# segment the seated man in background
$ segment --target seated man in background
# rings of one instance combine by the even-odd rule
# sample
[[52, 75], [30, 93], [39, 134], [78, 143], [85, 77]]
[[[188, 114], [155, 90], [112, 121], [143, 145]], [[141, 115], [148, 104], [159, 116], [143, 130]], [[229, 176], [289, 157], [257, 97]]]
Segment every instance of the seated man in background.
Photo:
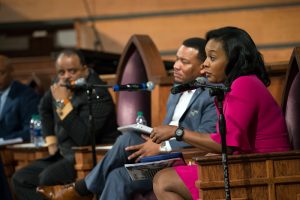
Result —
[[12, 66], [9, 60], [6, 56], [0, 55], [0, 138], [7, 139], [11, 139], [15, 138], [20, 137], [27, 142], [30, 140], [30, 136], [29, 123], [32, 115], [38, 113], [38, 108], [39, 98], [33, 89], [17, 81], [13, 80], [12, 72], [13, 72]]
[[[83, 57], [79, 51], [69, 49], [62, 51], [58, 56], [55, 63], [57, 74], [56, 82], [51, 86], [51, 90], [46, 93], [41, 100], [40, 107], [40, 112], [42, 124], [42, 130], [50, 156], [46, 158], [37, 160], [28, 166], [21, 169], [14, 174], [12, 179], [15, 192], [18, 199], [35, 199], [35, 200], [44, 198], [36, 192], [36, 187], [40, 185], [52, 185], [64, 183], [69, 183], [75, 181], [76, 173], [74, 166], [75, 162], [72, 147], [90, 145], [94, 134], [90, 134], [88, 126], [89, 122], [89, 104], [85, 88], [77, 89], [68, 89], [65, 85], [80, 78], [84, 78], [88, 84], [99, 84], [103, 85], [104, 83], [93, 70], [88, 68]], [[92, 91], [91, 106], [93, 121], [93, 130], [95, 134], [95, 139], [97, 144], [102, 144], [113, 143], [120, 133], [117, 130], [115, 107], [111, 96], [106, 88], [98, 88]]]
[[[136, 132], [130, 133], [125, 133], [119, 137], [113, 147], [89, 174], [83, 179], [66, 186], [39, 187], [37, 191], [43, 194], [47, 199], [66, 200], [70, 199], [74, 200], [78, 199], [91, 199], [94, 193], [99, 195], [99, 199], [104, 200], [112, 199], [115, 200], [131, 200], [136, 192], [146, 192], [152, 190], [152, 181], [148, 180], [140, 181], [132, 181], [123, 164], [136, 162], [145, 156], [150, 156], [168, 152], [182, 148], [192, 146], [177, 140], [171, 140], [166, 143], [159, 144], [155, 144], [149, 137]], [[164, 121], [164, 125], [154, 127], [154, 131], [159, 132], [171, 132], [175, 135], [172, 127], [178, 127], [177, 131], [183, 128], [201, 132], [215, 131], [215, 126], [217, 119], [217, 115], [214, 106], [213, 98], [209, 94], [207, 90], [199, 89], [188, 91], [181, 94], [170, 94], [167, 105], [167, 114]], [[200, 71], [205, 57], [205, 40], [198, 38], [191, 38], [184, 41], [177, 52], [177, 59], [173, 66], [175, 83], [180, 84], [186, 83], [194, 80], [201, 75]]]

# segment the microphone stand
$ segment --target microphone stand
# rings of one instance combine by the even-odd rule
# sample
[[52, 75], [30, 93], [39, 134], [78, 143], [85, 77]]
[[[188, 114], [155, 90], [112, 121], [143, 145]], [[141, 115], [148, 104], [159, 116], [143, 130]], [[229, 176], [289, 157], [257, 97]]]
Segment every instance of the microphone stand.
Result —
[[229, 178], [228, 165], [227, 154], [226, 135], [226, 121], [223, 113], [223, 109], [224, 93], [225, 93], [224, 89], [220, 88], [210, 88], [210, 95], [212, 96], [216, 96], [217, 107], [219, 112], [219, 116], [218, 121], [219, 129], [221, 136], [222, 156], [222, 161], [224, 172], [224, 182], [225, 198], [226, 200], [230, 200], [231, 199], [230, 192], [230, 185]]
[[94, 124], [92, 110], [92, 96], [94, 88], [98, 87], [99, 88], [107, 88], [112, 87], [107, 85], [91, 84], [87, 84], [86, 87], [85, 86], [88, 102], [88, 109], [89, 113], [88, 122], [88, 133], [91, 137], [92, 154], [93, 166], [95, 167], [97, 163], [96, 154], [96, 137], [94, 129]]
[[[94, 129], [94, 125], [92, 111], [92, 98], [93, 90], [96, 88], [109, 88], [114, 86], [99, 84], [89, 84], [87, 83], [84, 85], [79, 86], [80, 89], [85, 89], [86, 91], [88, 102], [88, 109], [89, 113], [88, 122], [88, 133], [91, 137], [92, 152], [93, 166], [96, 166], [97, 162], [96, 155], [96, 137]], [[134, 90], [138, 89], [140, 89], [135, 86], [132, 86]], [[113, 91], [117, 91], [119, 90], [115, 90]], [[155, 86], [150, 86], [153, 87]], [[151, 89], [153, 89], [152, 87]], [[131, 91], [130, 89], [129, 91]]]
[[96, 140], [93, 126], [94, 122], [93, 123], [92, 106], [92, 99], [93, 87], [89, 86], [86, 89], [86, 91], [88, 102], [89, 117], [88, 118], [88, 132], [91, 137], [92, 153], [93, 166], [95, 167], [97, 163], [96, 156]]

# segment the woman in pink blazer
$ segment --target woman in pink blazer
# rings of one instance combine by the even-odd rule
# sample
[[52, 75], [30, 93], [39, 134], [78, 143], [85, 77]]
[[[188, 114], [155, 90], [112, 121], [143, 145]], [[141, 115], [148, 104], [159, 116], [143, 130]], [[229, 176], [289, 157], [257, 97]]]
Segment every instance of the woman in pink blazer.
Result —
[[[223, 111], [226, 121], [226, 130], [227, 152], [234, 154], [285, 151], [290, 149], [287, 131], [284, 118], [280, 108], [266, 88], [270, 83], [261, 54], [258, 51], [255, 44], [248, 33], [241, 29], [234, 27], [225, 27], [210, 31], [206, 34], [206, 45], [205, 49], [207, 57], [203, 65], [202, 73], [205, 74], [209, 82], [214, 83], [222, 83], [232, 89], [226, 93], [223, 103]], [[191, 166], [183, 166], [164, 169], [157, 173], [153, 181], [154, 192], [159, 200], [168, 199], [176, 200], [183, 199], [199, 199], [199, 191], [195, 186], [195, 182], [198, 178], [196, 165]], [[209, 153], [221, 153], [221, 139], [218, 126], [216, 133], [206, 134], [199, 134], [182, 127], [183, 132], [180, 132], [180, 138], [177, 133], [176, 139], [182, 140]], [[152, 140], [159, 143], [174, 136], [175, 128], [173, 133], [167, 132], [159, 134], [154, 130], [151, 136]]]

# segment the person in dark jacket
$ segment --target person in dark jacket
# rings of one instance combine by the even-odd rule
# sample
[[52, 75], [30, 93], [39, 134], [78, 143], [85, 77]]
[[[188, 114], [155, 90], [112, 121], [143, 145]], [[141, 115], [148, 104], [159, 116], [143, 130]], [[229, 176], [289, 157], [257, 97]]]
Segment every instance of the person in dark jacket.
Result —
[[38, 104], [40, 99], [33, 89], [28, 86], [21, 83], [13, 79], [12, 73], [13, 71], [10, 61], [6, 56], [0, 55], [0, 138], [3, 138], [4, 140], [16, 138], [20, 137], [26, 142], [30, 140], [29, 123], [32, 115], [38, 113]]
[[36, 187], [42, 185], [53, 185], [61, 183], [68, 183], [74, 181], [76, 177], [74, 154], [72, 147], [91, 145], [93, 134], [91, 134], [88, 127], [89, 123], [89, 106], [91, 106], [91, 113], [93, 117], [93, 130], [97, 144], [102, 144], [113, 143], [118, 136], [115, 108], [112, 98], [107, 89], [103, 88], [99, 88], [93, 89], [90, 104], [88, 102], [88, 98], [86, 88], [76, 89], [70, 89], [65, 86], [79, 79], [84, 79], [89, 85], [98, 84], [105, 84], [93, 70], [88, 68], [80, 52], [75, 50], [64, 50], [57, 56], [56, 63], [57, 77], [55, 83], [52, 84], [50, 90], [42, 97], [40, 105], [40, 112], [42, 123], [42, 131], [49, 151], [50, 157], [38, 160], [26, 167], [16, 172], [13, 176], [13, 187], [17, 195], [17, 199], [44, 199], [36, 191]]

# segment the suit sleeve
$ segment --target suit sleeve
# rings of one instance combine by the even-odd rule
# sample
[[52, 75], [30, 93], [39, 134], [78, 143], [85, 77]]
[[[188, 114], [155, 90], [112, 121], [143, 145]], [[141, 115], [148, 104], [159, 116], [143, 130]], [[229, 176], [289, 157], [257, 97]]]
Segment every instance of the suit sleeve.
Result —
[[[200, 95], [198, 95], [196, 99], [193, 100], [193, 101], [187, 110], [181, 118], [179, 124], [186, 129], [197, 132], [202, 133], [214, 133], [216, 129], [217, 115], [216, 109], [214, 103], [214, 97], [210, 96], [208, 91], [206, 89], [205, 91], [201, 91]], [[184, 142], [179, 142], [175, 140], [171, 140], [170, 143], [172, 149], [187, 147], [191, 147], [191, 145]]]
[[32, 115], [38, 113], [38, 106], [40, 98], [39, 97], [34, 91], [28, 88], [22, 95], [19, 99], [19, 103], [18, 108], [19, 106], [19, 111], [20, 129], [17, 131], [10, 132], [5, 138], [6, 139], [10, 139], [19, 137], [23, 138], [24, 141], [28, 141], [30, 140], [30, 136], [29, 123]]
[[39, 107], [39, 112], [41, 117], [42, 127], [42, 132], [44, 137], [55, 135], [54, 117], [52, 101], [52, 96], [50, 90], [45, 93], [45, 94], [42, 98]]

